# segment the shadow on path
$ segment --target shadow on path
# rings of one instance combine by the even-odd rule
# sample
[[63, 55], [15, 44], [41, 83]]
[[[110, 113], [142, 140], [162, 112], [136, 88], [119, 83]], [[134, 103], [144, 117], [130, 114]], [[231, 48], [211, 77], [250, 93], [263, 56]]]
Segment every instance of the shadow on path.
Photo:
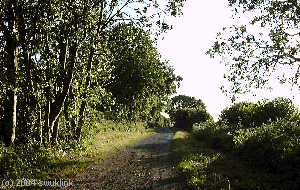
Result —
[[142, 140], [125, 150], [101, 162], [75, 178], [73, 187], [69, 187], [64, 189], [179, 189], [188, 189], [184, 177], [179, 173], [174, 155], [170, 148], [170, 146], [174, 132], [169, 128], [161, 128], [157, 134]]

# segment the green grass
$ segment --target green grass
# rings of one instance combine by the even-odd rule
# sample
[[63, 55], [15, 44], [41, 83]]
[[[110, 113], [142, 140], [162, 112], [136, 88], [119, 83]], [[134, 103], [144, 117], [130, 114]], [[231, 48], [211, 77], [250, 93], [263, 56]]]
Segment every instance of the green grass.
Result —
[[[38, 152], [31, 147], [23, 149], [19, 153], [16, 149], [6, 148], [0, 145], [0, 154], [1, 168], [6, 162], [6, 168], [9, 168], [8, 175], [4, 177], [15, 178], [21, 178], [41, 180], [50, 179], [66, 179], [71, 178], [102, 160], [122, 150], [147, 137], [156, 133], [156, 129], [147, 129], [146, 124], [141, 122], [136, 124], [124, 123], [113, 123], [115, 122], [105, 120], [100, 123], [93, 129], [89, 131], [90, 135], [89, 138], [84, 139], [81, 148], [64, 150], [61, 148], [48, 148], [41, 150]], [[26, 149], [27, 153], [19, 154]], [[26, 166], [26, 165], [29, 160], [31, 163]], [[46, 154], [43, 157], [42, 154]], [[34, 159], [33, 156], [37, 156]], [[35, 162], [34, 160], [40, 160]]]
[[279, 189], [280, 183], [277, 179], [281, 176], [278, 174], [272, 174], [265, 170], [255, 167], [249, 163], [241, 160], [228, 151], [226, 153], [216, 150], [210, 148], [203, 142], [198, 141], [191, 133], [184, 131], [178, 131], [173, 138], [172, 143], [172, 147], [179, 162], [179, 167], [187, 179], [189, 186], [194, 189], [234, 189]]
[[64, 154], [64, 155], [59, 156], [57, 160], [54, 164], [56, 177], [58, 176], [67, 177], [72, 177], [84, 170], [88, 167], [92, 166], [102, 160], [122, 150], [123, 150], [137, 142], [155, 133], [155, 129], [146, 129], [144, 123], [133, 124], [127, 123], [121, 123], [117, 124], [111, 121], [105, 121], [100, 123], [96, 128], [90, 131], [92, 135], [89, 139], [85, 140], [84, 145], [85, 149]]

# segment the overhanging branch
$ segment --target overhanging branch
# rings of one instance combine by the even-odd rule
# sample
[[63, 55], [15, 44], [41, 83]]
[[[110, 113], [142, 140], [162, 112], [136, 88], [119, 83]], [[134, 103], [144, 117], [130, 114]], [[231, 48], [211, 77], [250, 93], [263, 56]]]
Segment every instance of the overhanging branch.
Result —
[[295, 62], [300, 62], [300, 58], [297, 58], [292, 55], [287, 55], [291, 58], [294, 59]]

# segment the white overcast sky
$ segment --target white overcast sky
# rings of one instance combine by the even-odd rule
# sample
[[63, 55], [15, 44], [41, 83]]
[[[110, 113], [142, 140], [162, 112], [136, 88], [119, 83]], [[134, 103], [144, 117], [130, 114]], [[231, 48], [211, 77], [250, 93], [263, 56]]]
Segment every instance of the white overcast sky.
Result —
[[[218, 116], [224, 108], [231, 105], [231, 100], [222, 93], [219, 88], [230, 84], [222, 77], [229, 69], [220, 63], [220, 58], [211, 59], [205, 53], [213, 44], [216, 40], [217, 33], [222, 31], [223, 27], [239, 23], [247, 24], [242, 20], [234, 20], [230, 18], [232, 14], [231, 10], [227, 5], [228, 0], [211, 0], [207, 1], [193, 0], [187, 0], [183, 9], [183, 15], [179, 17], [166, 19], [167, 23], [172, 24], [174, 29], [163, 35], [164, 39], [158, 42], [158, 50], [161, 54], [163, 59], [170, 60], [170, 64], [174, 67], [176, 75], [183, 77], [183, 81], [181, 82], [181, 86], [177, 91], [177, 95], [185, 94], [200, 99], [205, 103], [210, 114], [217, 120]], [[252, 92], [258, 96], [254, 97], [250, 94], [242, 95], [238, 101], [248, 100], [254, 102], [261, 100], [263, 98], [273, 99], [279, 96], [287, 97], [292, 99], [294, 95], [294, 104], [299, 105], [300, 101], [299, 93], [295, 88], [294, 92], [290, 90], [291, 86], [289, 84], [281, 85], [275, 80], [272, 92], [259, 90]]]

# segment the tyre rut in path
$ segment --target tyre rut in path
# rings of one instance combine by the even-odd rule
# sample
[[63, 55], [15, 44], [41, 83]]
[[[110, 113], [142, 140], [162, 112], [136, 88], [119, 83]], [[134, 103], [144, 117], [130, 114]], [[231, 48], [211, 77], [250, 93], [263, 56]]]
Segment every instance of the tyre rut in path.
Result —
[[155, 135], [149, 137], [128, 148], [127, 149], [116, 154], [90, 168], [73, 179], [73, 186], [64, 189], [144, 189], [188, 189], [184, 177], [180, 175], [176, 166], [176, 162], [173, 153], [170, 148], [171, 141], [174, 133], [170, 128], [160, 128], [159, 132]]

